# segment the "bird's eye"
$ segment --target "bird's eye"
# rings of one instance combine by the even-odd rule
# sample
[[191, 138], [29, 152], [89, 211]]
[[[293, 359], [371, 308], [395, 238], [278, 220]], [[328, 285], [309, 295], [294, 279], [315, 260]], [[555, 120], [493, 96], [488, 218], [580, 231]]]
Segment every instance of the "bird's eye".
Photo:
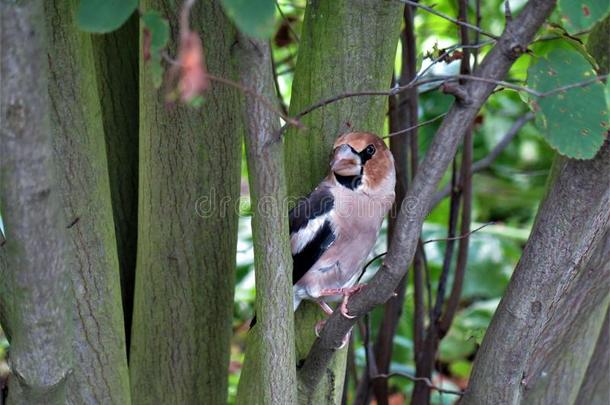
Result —
[[375, 154], [376, 150], [374, 146], [374, 145], [370, 144], [372, 145], [368, 145], [365, 151], [365, 153], [369, 156], [373, 156]]

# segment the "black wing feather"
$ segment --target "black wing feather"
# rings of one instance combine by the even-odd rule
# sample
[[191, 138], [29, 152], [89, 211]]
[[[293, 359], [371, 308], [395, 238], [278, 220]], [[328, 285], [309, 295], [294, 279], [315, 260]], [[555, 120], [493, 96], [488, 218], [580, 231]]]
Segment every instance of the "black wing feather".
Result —
[[327, 213], [334, 208], [334, 198], [328, 187], [319, 186], [311, 194], [306, 197], [299, 200], [297, 204], [289, 213], [289, 227], [291, 235], [306, 227], [309, 221]]
[[335, 240], [335, 235], [329, 222], [327, 219], [314, 237], [300, 252], [293, 256], [293, 284], [296, 284], [316, 262]]
[[[294, 208], [289, 213], [289, 226], [291, 236], [306, 227], [310, 221], [321, 216], [326, 214], [332, 210], [334, 206], [334, 198], [328, 186], [319, 186], [308, 196], [300, 200]], [[323, 225], [315, 234], [311, 240], [297, 253], [293, 255], [293, 284], [297, 283], [328, 248], [336, 238], [330, 223], [327, 219]]]

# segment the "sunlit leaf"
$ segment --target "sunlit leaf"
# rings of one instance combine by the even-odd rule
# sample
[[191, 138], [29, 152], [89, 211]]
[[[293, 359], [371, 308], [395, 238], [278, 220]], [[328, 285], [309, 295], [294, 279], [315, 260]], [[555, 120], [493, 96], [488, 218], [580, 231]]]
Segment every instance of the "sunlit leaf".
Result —
[[[600, 81], [584, 86], [565, 90], [543, 98], [533, 97], [528, 98], [530, 106], [536, 113], [536, 123], [550, 145], [560, 153], [572, 158], [583, 159], [593, 158], [603, 143], [608, 126], [608, 111], [605, 99], [604, 86]], [[546, 58], [536, 58], [528, 71], [528, 85], [539, 92], [548, 92], [567, 85], [592, 80], [596, 75], [591, 66], [579, 53], [565, 49], [558, 49], [548, 54]]]
[[77, 17], [78, 24], [81, 29], [88, 32], [101, 33], [106, 33], [118, 29], [129, 17], [134, 11], [138, 4], [138, 0], [81, 0], [79, 5]]
[[272, 0], [222, 0], [222, 4], [227, 15], [235, 24], [239, 30], [248, 35], [253, 37], [264, 38], [269, 38], [275, 31], [275, 2]]
[[610, 11], [610, 2], [607, 0], [584, 0], [580, 1], [572, 0], [559, 0], [559, 8], [561, 12], [561, 16], [569, 30], [573, 32], [581, 31], [590, 28]]

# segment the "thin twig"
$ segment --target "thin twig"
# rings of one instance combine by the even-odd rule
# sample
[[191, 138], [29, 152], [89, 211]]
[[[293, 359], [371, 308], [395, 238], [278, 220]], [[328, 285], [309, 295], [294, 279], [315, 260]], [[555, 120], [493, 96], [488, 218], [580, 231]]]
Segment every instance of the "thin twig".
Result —
[[540, 98], [548, 97], [571, 89], [585, 87], [596, 82], [600, 82], [608, 78], [608, 74], [601, 75], [582, 81], [569, 84], [544, 92], [540, 92], [525, 86], [521, 86], [505, 81], [470, 75], [460, 75], [462, 74], [450, 77], [446, 77], [447, 80], [456, 80], [454, 79], [469, 80], [490, 83], [517, 91], [521, 91]]
[[[458, 219], [460, 204], [460, 192], [457, 186], [457, 169], [456, 156], [452, 162], [451, 193], [447, 237], [442, 239], [447, 241], [445, 248], [441, 273], [438, 283], [436, 297], [429, 328], [432, 329], [436, 328], [436, 323], [440, 317], [445, 297], [445, 290], [452, 262], [454, 250], [454, 242], [457, 237], [455, 236]], [[429, 350], [434, 350], [435, 353], [425, 352], [422, 358], [435, 357], [436, 348], [429, 345]], [[426, 340], [430, 339], [430, 329], [426, 334]], [[418, 363], [417, 368], [419, 376], [420, 374], [420, 366]], [[424, 363], [429, 362], [427, 359]], [[428, 243], [427, 240], [424, 244]]]
[[480, 33], [482, 35], [486, 36], [495, 40], [498, 40], [499, 37], [483, 30], [481, 28], [466, 22], [460, 21], [452, 17], [440, 12], [436, 10], [431, 7], [421, 4], [415, 1], [407, 0], [397, 0], [402, 3], [417, 7], [426, 11], [439, 17], [447, 20], [457, 25], [463, 26]]
[[435, 242], [439, 242], [451, 240], [458, 240], [466, 238], [479, 231], [486, 227], [497, 224], [493, 221], [490, 221], [472, 230], [458, 236], [457, 236], [450, 238], [443, 238], [433, 239], [427, 240], [422, 243], [426, 244]]
[[391, 133], [381, 138], [386, 139], [395, 136], [410, 132], [411, 131], [420, 127], [427, 125], [436, 121], [439, 120], [447, 115], [447, 113], [445, 112], [433, 118], [422, 122], [410, 127], [394, 132]]
[[406, 378], [414, 382], [420, 381], [425, 383], [429, 388], [437, 391], [441, 393], [456, 395], [460, 396], [465, 395], [463, 391], [452, 390], [439, 387], [433, 384], [429, 378], [413, 376], [409, 374], [400, 372], [394, 372], [386, 374], [377, 374], [370, 379], [387, 379], [396, 376]]
[[[240, 83], [229, 79], [213, 75], [206, 71], [205, 75], [209, 80], [224, 84], [235, 88], [244, 93], [249, 94], [259, 101], [271, 111], [272, 111], [282, 118], [286, 123], [286, 125], [290, 125], [302, 128], [303, 126], [297, 118], [290, 117], [272, 104], [268, 99], [260, 94], [254, 89], [247, 87]], [[180, 66], [179, 62], [171, 57], [165, 50], [160, 54], [164, 60], [169, 63], [176, 66]]]
[[[432, 239], [421, 242], [424, 245], [429, 243], [446, 241], [453, 240], [458, 240], [469, 236], [479, 231], [488, 226], [496, 224], [492, 221], [484, 224], [477, 228], [472, 230], [465, 234], [449, 238], [444, 238]], [[371, 259], [367, 262], [363, 269], [363, 274], [369, 266], [377, 260], [385, 256], [388, 252], [382, 252]]]
[[[300, 112], [292, 118], [298, 121], [304, 116], [320, 108], [341, 100], [354, 97], [369, 96], [381, 96], [385, 97], [395, 95], [414, 87], [432, 83], [437, 83], [461, 80], [484, 82], [493, 84], [514, 90], [524, 92], [540, 98], [547, 97], [570, 89], [584, 87], [591, 84], [608, 78], [608, 74], [597, 76], [591, 79], [566, 85], [544, 92], [540, 92], [525, 86], [521, 86], [502, 80], [498, 80], [486, 77], [459, 74], [457, 75], [441, 75], [418, 80], [386, 91], [381, 90], [375, 91], [347, 92], [323, 99], [311, 105]], [[285, 132], [286, 124], [280, 131], [280, 133]]]
[[292, 118], [286, 115], [271, 103], [267, 98], [263, 96], [258, 93], [253, 89], [245, 86], [240, 83], [221, 77], [213, 75], [206, 73], [207, 76], [210, 80], [225, 84], [238, 89], [243, 92], [251, 95], [263, 104], [270, 110], [274, 112], [282, 118], [287, 124], [292, 125], [298, 127], [303, 127], [303, 125], [299, 122], [298, 118]]

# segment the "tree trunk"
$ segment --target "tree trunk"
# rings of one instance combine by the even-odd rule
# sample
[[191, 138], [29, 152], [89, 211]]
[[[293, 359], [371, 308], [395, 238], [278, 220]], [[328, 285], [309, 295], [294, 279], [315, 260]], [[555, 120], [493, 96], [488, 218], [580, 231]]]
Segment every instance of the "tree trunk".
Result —
[[[594, 160], [579, 161], [556, 157], [546, 197], [542, 203], [529, 241], [477, 355], [472, 374], [470, 387], [464, 400], [474, 404], [494, 402], [513, 403], [522, 400], [528, 403], [556, 403], [559, 398], [569, 404], [597, 403], [575, 400], [576, 396], [601, 398], [599, 392], [592, 394], [580, 387], [588, 376], [597, 377], [603, 373], [587, 367], [609, 303], [610, 255], [608, 240], [610, 189], [610, 146], [607, 141]], [[602, 74], [608, 71], [608, 56], [601, 50], [608, 48], [608, 17], [593, 29], [587, 47], [600, 64]], [[587, 259], [599, 244], [592, 260]], [[591, 364], [601, 361], [592, 357]]]
[[[408, 189], [408, 179], [414, 176], [417, 165], [418, 130], [414, 129], [400, 135], [391, 137], [389, 144], [395, 161], [396, 175], [396, 198], [388, 219], [388, 246], [392, 237], [398, 211]], [[378, 374], [389, 374], [392, 357], [394, 337], [398, 329], [400, 320], [403, 312], [408, 281], [408, 270], [396, 290], [396, 295], [385, 303], [383, 316], [374, 349]], [[416, 87], [396, 96], [390, 96], [389, 103], [389, 128], [391, 133], [403, 130], [407, 128], [416, 126], [418, 121], [418, 92]], [[417, 74], [417, 59], [414, 17], [415, 7], [405, 6], [403, 15], [404, 27], [401, 36], [402, 60], [398, 85], [405, 85], [415, 78]], [[388, 405], [389, 391], [388, 380], [379, 378], [372, 381], [375, 396], [379, 405]], [[414, 286], [421, 277], [420, 266], [414, 268]], [[360, 383], [371, 384], [367, 374]], [[409, 158], [409, 148], [413, 152]], [[418, 294], [420, 289], [415, 288]]]
[[[574, 399], [581, 382], [608, 304], [608, 289], [602, 287], [608, 280], [608, 257], [603, 257], [605, 266], [585, 267], [597, 245], [601, 243], [610, 223], [608, 209], [610, 202], [610, 145], [606, 144], [592, 161], [579, 161], [558, 157], [553, 168], [546, 197], [542, 203], [528, 243], [478, 352], [473, 369], [470, 386], [464, 400], [467, 404], [482, 404], [497, 403], [514, 404], [531, 399], [532, 403], [556, 403], [553, 392], [563, 391], [561, 398]], [[562, 375], [567, 375], [565, 360], [575, 360], [570, 366], [570, 382], [563, 381]], [[575, 356], [555, 359], [554, 354], [562, 355], [572, 352]], [[565, 324], [575, 324], [581, 331], [575, 331]], [[547, 390], [547, 382], [552, 384], [552, 390]], [[558, 384], [568, 384], [563, 389]]]
[[139, 18], [135, 12], [130, 19], [119, 29], [108, 34], [92, 36], [93, 47], [104, 130], [116, 237], [121, 279], [121, 287], [127, 346], [128, 349], [133, 307], [133, 294], [135, 274], [137, 234], [137, 195], [138, 151], [138, 92]]
[[0, 137], [0, 191], [2, 212], [7, 236], [5, 242], [0, 248], [0, 266], [3, 273], [0, 282], [2, 317], [2, 326], [11, 344], [10, 355], [11, 374], [8, 401], [12, 404], [66, 404], [67, 381], [72, 367], [71, 345], [73, 332], [69, 327], [71, 314], [68, 300], [70, 287], [68, 257], [70, 248], [64, 216], [61, 207], [61, 196], [54, 167], [49, 116], [50, 108], [47, 92], [47, 65], [44, 56], [47, 39], [42, 2], [29, 1], [16, 4], [0, 2], [0, 39], [2, 50], [0, 74], [3, 79], [0, 95], [1, 120]]
[[525, 384], [526, 388], [523, 401], [528, 404], [555, 404], [559, 403], [580, 404], [575, 401], [585, 377], [588, 364], [600, 334], [610, 299], [610, 230], [599, 243], [595, 253], [590, 262], [581, 268], [567, 291], [563, 292], [556, 304], [540, 335], [536, 338], [525, 374]]
[[[140, 63], [140, 106], [138, 251], [130, 361], [133, 402], [139, 404], [176, 403], [181, 404], [226, 404], [229, 355], [235, 274], [235, 255], [237, 236], [237, 217], [240, 177], [242, 119], [239, 93], [235, 89], [217, 83], [206, 93], [204, 105], [200, 108], [183, 105], [166, 106], [163, 92], [153, 88], [151, 66]], [[202, 33], [209, 73], [234, 80], [237, 72], [230, 50], [236, 40], [236, 32], [224, 15], [219, 2], [196, 2], [190, 14], [194, 32]], [[158, 9], [169, 19], [173, 40], [169, 52], [175, 54], [181, 4], [167, 0], [152, 0], [139, 3], [142, 10]]]
[[598, 337], [594, 352], [591, 358], [576, 400], [574, 404], [605, 405], [610, 403], [610, 391], [608, 388], [608, 381], [610, 381], [610, 306], [606, 313], [605, 320], [599, 337]]
[[[253, 212], [252, 222], [255, 256], [257, 298], [256, 303], [257, 323], [249, 333], [245, 365], [241, 374], [238, 395], [238, 404], [295, 404], [297, 399], [296, 380], [296, 365], [294, 347], [294, 325], [291, 274], [292, 270], [288, 225], [288, 211], [286, 203], [286, 185], [284, 175], [284, 155], [282, 141], [275, 139], [280, 123], [278, 116], [256, 98], [248, 96], [246, 100], [246, 116], [247, 128], [246, 145]], [[270, 47], [268, 43], [240, 36], [240, 51], [241, 81], [269, 100], [273, 100], [275, 96]]]
[[119, 273], [103, 127], [100, 103], [96, 83], [95, 68], [90, 35], [80, 32], [74, 20], [77, 1], [45, 1], [45, 12], [50, 41], [48, 50], [49, 72], [49, 91], [52, 109], [51, 115], [55, 153], [60, 172], [60, 183], [69, 237], [72, 245], [72, 301], [74, 308], [75, 337], [72, 341], [75, 359], [68, 395], [68, 403], [81, 404], [96, 403], [129, 404], [130, 400]]
[[[305, 13], [291, 99], [290, 114], [295, 115], [310, 105], [322, 99], [346, 92], [369, 90], [386, 90], [390, 84], [396, 48], [400, 30], [402, 5], [396, 2], [359, 0], [316, 0], [308, 3]], [[301, 197], [310, 192], [327, 174], [329, 153], [336, 137], [342, 133], [353, 130], [368, 131], [380, 134], [382, 130], [386, 111], [387, 97], [357, 97], [343, 100], [321, 108], [303, 117], [304, 130], [290, 129], [286, 135], [287, 171], [289, 197]], [[302, 403], [340, 403], [345, 372], [347, 348], [338, 351], [324, 373], [325, 377], [313, 395], [299, 398]], [[317, 305], [304, 302], [295, 315], [296, 331], [297, 363], [305, 358], [315, 338], [314, 325], [316, 321], [323, 318], [323, 314]]]

